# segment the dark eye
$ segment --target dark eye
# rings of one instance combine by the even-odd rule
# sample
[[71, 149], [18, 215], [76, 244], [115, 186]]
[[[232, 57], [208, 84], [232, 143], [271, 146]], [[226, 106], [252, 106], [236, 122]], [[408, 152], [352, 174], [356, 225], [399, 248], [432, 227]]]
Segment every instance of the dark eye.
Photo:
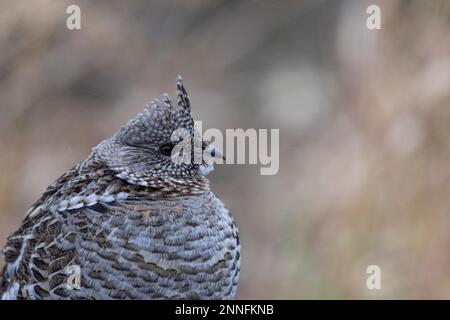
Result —
[[169, 143], [162, 145], [160, 148], [160, 152], [162, 155], [170, 157], [171, 156], [172, 148], [173, 150], [173, 145], [170, 143]]

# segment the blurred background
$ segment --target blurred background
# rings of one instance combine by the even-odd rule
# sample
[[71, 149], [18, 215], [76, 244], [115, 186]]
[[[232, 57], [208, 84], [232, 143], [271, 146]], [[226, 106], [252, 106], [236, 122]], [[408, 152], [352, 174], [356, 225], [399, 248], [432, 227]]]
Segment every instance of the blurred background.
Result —
[[[192, 100], [194, 117], [203, 121], [203, 128], [280, 128], [280, 170], [276, 176], [260, 176], [258, 165], [221, 165], [210, 176], [214, 189], [234, 215], [240, 230], [242, 245], [241, 279], [236, 298], [258, 299], [367, 298], [450, 298], [450, 1], [278, 1], [274, 0], [214, 1], [199, 0], [141, 1], [49, 1], [1, 0], [0, 12], [0, 246], [4, 245], [8, 235], [17, 229], [27, 209], [54, 179], [88, 155], [90, 149], [141, 110], [147, 102], [165, 92], [175, 95], [175, 75], [182, 74]], [[65, 9], [72, 3], [81, 7], [81, 30], [67, 30]], [[367, 7], [371, 4], [380, 5], [382, 30], [366, 29]], [[371, 263], [381, 267], [381, 290], [368, 290], [366, 269]]]

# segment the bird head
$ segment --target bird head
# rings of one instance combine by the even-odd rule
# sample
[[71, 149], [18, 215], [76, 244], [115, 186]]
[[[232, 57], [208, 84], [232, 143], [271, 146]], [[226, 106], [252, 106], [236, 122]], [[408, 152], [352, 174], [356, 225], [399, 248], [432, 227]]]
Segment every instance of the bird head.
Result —
[[[158, 99], [153, 100], [143, 111], [121, 128], [110, 138], [102, 142], [93, 149], [93, 153], [99, 158], [114, 172], [116, 176], [132, 184], [160, 188], [191, 186], [196, 185], [203, 186], [207, 180], [203, 177], [213, 170], [214, 159], [222, 156], [221, 152], [207, 141], [202, 141], [201, 134], [196, 127], [191, 112], [191, 104], [181, 76], [177, 77], [177, 103], [173, 104], [168, 94], [164, 94]], [[209, 157], [204, 157], [205, 153]]]

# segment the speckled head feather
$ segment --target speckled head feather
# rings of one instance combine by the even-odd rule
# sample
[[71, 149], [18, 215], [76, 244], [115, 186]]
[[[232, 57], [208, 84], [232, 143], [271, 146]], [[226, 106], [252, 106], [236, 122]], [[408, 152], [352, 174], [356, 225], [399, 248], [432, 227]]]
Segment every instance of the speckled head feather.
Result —
[[[170, 151], [174, 144], [171, 138], [174, 131], [178, 129], [186, 130], [193, 139], [195, 127], [191, 112], [190, 101], [180, 75], [177, 80], [177, 91], [178, 103], [174, 106], [167, 93], [163, 94], [160, 99], [156, 99], [146, 106], [145, 110], [118, 130], [113, 136], [97, 145], [93, 150], [91, 159], [104, 162], [108, 168], [115, 172], [116, 176], [132, 184], [149, 187], [171, 189], [178, 189], [184, 186], [208, 189], [208, 182], [199, 171], [199, 165], [194, 163], [174, 163], [170, 155]], [[169, 149], [169, 154], [165, 150]]]

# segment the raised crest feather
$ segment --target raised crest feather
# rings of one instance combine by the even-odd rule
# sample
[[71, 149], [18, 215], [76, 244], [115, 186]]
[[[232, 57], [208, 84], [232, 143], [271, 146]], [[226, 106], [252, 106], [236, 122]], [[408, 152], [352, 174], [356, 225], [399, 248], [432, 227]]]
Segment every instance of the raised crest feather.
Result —
[[178, 102], [178, 106], [190, 112], [191, 111], [190, 102], [187, 92], [183, 84], [183, 81], [181, 75], [178, 75], [177, 78], [177, 90]]

